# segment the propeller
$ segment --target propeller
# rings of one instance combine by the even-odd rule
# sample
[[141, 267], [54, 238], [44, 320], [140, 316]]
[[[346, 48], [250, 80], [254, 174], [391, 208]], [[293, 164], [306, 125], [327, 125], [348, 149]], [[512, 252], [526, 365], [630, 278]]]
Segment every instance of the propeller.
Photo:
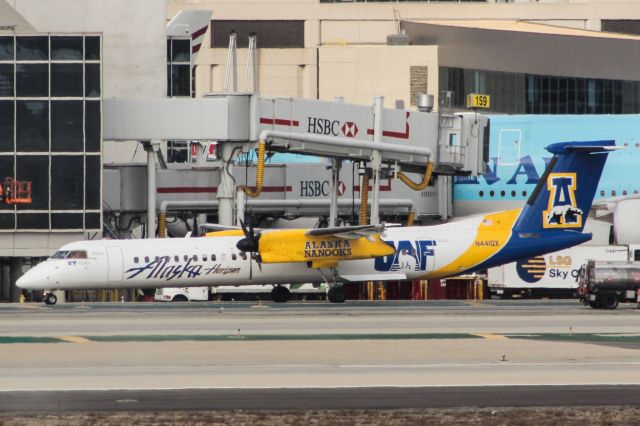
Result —
[[262, 271], [260, 255], [259, 254], [259, 241], [261, 234], [259, 233], [256, 234], [250, 221], [248, 228], [242, 220], [240, 220], [242, 230], [245, 237], [239, 240], [236, 245], [237, 249], [243, 252], [248, 252], [250, 257], [250, 264], [249, 279], [252, 280], [252, 269], [253, 259], [257, 262], [260, 271]]

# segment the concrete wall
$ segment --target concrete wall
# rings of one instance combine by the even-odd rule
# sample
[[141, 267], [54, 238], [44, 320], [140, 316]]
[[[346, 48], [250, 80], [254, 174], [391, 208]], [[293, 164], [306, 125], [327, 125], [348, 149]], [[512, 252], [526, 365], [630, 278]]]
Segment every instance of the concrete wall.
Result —
[[[315, 49], [258, 49], [259, 77], [259, 88], [261, 95], [268, 97], [274, 97], [278, 96], [316, 98], [317, 94], [316, 84], [317, 78]], [[204, 48], [200, 52], [196, 61], [196, 97], [208, 92], [223, 92], [227, 60], [227, 49], [218, 48], [214, 49]], [[237, 55], [238, 65], [238, 90], [244, 91], [244, 78], [246, 67], [247, 49], [238, 49]], [[250, 75], [248, 88], [250, 91], [252, 87]]]
[[411, 105], [410, 92], [410, 66], [427, 66], [428, 72], [428, 79], [427, 88], [430, 93], [436, 94], [438, 86], [437, 56], [438, 48], [434, 46], [324, 46], [319, 49], [319, 63], [320, 75], [319, 86], [321, 99], [330, 100], [337, 96], [344, 96], [346, 101], [351, 103], [372, 104], [374, 96], [384, 96], [386, 107], [393, 107], [394, 100], [402, 100], [407, 108]]

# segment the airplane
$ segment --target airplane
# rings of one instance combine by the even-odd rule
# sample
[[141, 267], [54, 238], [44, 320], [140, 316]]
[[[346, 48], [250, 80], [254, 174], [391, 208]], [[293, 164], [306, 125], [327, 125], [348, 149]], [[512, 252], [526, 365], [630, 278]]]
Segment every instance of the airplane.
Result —
[[[272, 297], [275, 302], [285, 302], [290, 295], [283, 283], [312, 283], [325, 282], [329, 284], [328, 299], [335, 304], [346, 301], [342, 284], [349, 282], [443, 278], [486, 269], [519, 259], [533, 257], [577, 245], [591, 239], [591, 233], [582, 233], [608, 153], [619, 148], [612, 140], [556, 143], [546, 148], [553, 155], [542, 177], [522, 208], [486, 214], [436, 226], [388, 227], [381, 224], [319, 229], [254, 230], [251, 226], [208, 233], [206, 237], [175, 239], [115, 240], [80, 241], [65, 245], [47, 260], [33, 267], [16, 281], [19, 288], [31, 290], [58, 290], [112, 288], [146, 288], [273, 284]], [[55, 296], [49, 293], [43, 301], [55, 305]]]
[[489, 115], [490, 126], [487, 161], [487, 170], [482, 176], [461, 176], [454, 178], [453, 204], [455, 218], [520, 207], [536, 185], [551, 157], [544, 147], [556, 140], [616, 139], [619, 145], [629, 148], [608, 157], [595, 197], [594, 206], [599, 220], [613, 224], [616, 244], [640, 243], [640, 230], [635, 219], [640, 216], [640, 200], [633, 200], [640, 198], [640, 175], [636, 166], [640, 160], [640, 142], [637, 137], [640, 133], [640, 120], [638, 115]]

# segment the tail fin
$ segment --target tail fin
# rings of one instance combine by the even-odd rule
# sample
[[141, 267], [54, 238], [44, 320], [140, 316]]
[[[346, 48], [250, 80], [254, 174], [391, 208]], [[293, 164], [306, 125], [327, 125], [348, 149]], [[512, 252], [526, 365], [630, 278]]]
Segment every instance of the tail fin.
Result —
[[207, 31], [209, 25], [212, 12], [211, 10], [181, 10], [167, 25], [167, 36], [172, 37], [187, 38], [191, 38], [191, 64], [195, 64], [195, 59], [201, 46], [204, 36]]
[[604, 141], [555, 143], [545, 148], [554, 155], [515, 223], [513, 230], [521, 236], [546, 234], [552, 231], [571, 230], [579, 232], [583, 230], [606, 160], [608, 152], [616, 149], [615, 141], [611, 140]]

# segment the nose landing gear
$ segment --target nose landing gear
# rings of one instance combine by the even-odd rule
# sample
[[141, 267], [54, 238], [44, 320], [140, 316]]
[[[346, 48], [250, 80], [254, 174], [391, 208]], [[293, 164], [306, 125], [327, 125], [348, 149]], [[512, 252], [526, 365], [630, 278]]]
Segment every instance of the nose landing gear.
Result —
[[49, 305], [55, 305], [57, 302], [57, 297], [52, 293], [46, 293], [43, 297], [42, 301], [46, 304]]

